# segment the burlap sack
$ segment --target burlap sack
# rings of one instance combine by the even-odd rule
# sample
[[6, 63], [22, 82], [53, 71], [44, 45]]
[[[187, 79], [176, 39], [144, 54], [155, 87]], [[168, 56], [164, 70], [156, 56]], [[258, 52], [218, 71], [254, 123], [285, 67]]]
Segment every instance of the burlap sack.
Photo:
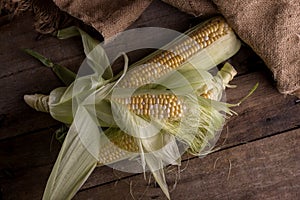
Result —
[[[256, 53], [262, 58], [273, 73], [274, 78], [277, 82], [278, 90], [284, 94], [292, 94], [297, 95], [300, 99], [300, 0], [229, 0], [225, 1], [221, 0], [163, 0], [165, 2], [178, 8], [183, 11], [196, 16], [205, 15], [210, 15], [220, 13], [225, 17], [231, 26], [244, 42], [251, 46]], [[60, 9], [92, 26], [101, 33], [105, 37], [109, 37], [123, 30], [136, 20], [152, 0], [92, 0], [88, 1], [78, 0], [53, 0]]]
[[225, 1], [219, 0], [213, 0], [227, 20], [244, 42], [251, 46], [256, 53], [262, 58], [273, 73], [274, 78], [277, 82], [277, 86], [280, 92], [284, 94], [295, 94], [300, 98], [300, 0], [245, 0], [241, 1], [237, 0], [229, 0]]
[[[250, 46], [264, 61], [273, 73], [274, 77], [277, 82], [277, 87], [280, 92], [284, 94], [293, 94], [300, 98], [300, 0], [235, 0], [212, 0], [217, 7], [220, 13], [226, 18], [228, 22], [242, 40]], [[213, 8], [213, 5], [209, 6], [213, 2], [204, 0], [199, 1], [195, 0], [188, 0], [184, 1], [178, 0], [163, 0], [166, 2], [180, 9], [185, 12], [198, 16], [205, 14], [202, 7], [208, 8], [210, 13]]]

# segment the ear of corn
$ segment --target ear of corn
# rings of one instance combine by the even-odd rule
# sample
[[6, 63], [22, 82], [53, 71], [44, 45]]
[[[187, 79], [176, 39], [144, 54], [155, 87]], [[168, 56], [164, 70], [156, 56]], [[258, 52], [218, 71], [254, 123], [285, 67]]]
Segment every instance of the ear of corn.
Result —
[[[110, 100], [127, 107], [129, 112], [131, 112], [146, 119], [155, 118], [158, 120], [165, 120], [164, 123], [169, 121], [168, 126], [170, 126], [170, 132], [180, 139], [186, 142], [191, 146], [193, 146], [193, 150], [189, 151], [195, 155], [199, 155], [198, 154], [204, 145], [205, 135], [211, 135], [218, 129], [211, 130], [209, 134], [207, 130], [202, 128], [197, 134], [191, 134], [187, 135], [179, 131], [175, 128], [174, 123], [179, 121], [190, 114], [186, 107], [191, 107], [191, 105], [185, 105], [184, 97], [180, 97], [172, 93], [159, 93], [154, 90], [146, 94], [141, 93], [130, 97], [116, 98]], [[129, 154], [125, 151], [132, 151], [137, 152], [138, 147], [133, 137], [123, 133], [116, 134], [118, 129], [114, 129], [114, 134], [110, 134], [111, 141], [103, 148], [101, 148], [99, 165], [101, 163], [108, 164], [127, 158]], [[218, 73], [216, 77], [210, 83], [206, 82], [205, 87], [208, 88], [208, 86], [213, 85], [212, 89], [207, 89], [197, 93], [197, 96], [212, 100], [220, 100], [214, 97], [220, 95], [225, 87], [232, 79], [235, 76], [236, 72], [230, 64], [226, 63], [222, 69]], [[26, 95], [25, 99], [28, 104], [39, 111], [49, 111], [48, 100], [50, 96], [35, 94], [37, 95]], [[210, 108], [205, 120], [212, 121], [212, 119], [208, 119], [212, 110]], [[199, 108], [206, 103], [202, 103], [200, 106], [196, 105], [195, 109]], [[204, 133], [204, 135], [200, 137], [198, 133]], [[106, 104], [105, 108], [108, 108], [109, 104]], [[201, 111], [203, 116], [205, 110]], [[223, 109], [225, 109], [225, 105], [223, 105]]]
[[187, 32], [187, 36], [181, 38], [177, 38], [174, 42], [172, 42], [165, 47], [169, 51], [159, 51], [154, 53], [138, 62], [132, 65], [132, 69], [128, 71], [127, 76], [118, 85], [123, 88], [133, 87], [139, 87], [143, 85], [151, 83], [151, 82], [160, 78], [174, 70], [179, 69], [184, 63], [188, 62], [192, 63], [194, 67], [204, 70], [208, 70], [213, 67], [219, 64], [233, 55], [239, 50], [241, 43], [236, 37], [232, 30], [228, 25], [223, 18], [217, 17], [197, 26], [193, 29]]

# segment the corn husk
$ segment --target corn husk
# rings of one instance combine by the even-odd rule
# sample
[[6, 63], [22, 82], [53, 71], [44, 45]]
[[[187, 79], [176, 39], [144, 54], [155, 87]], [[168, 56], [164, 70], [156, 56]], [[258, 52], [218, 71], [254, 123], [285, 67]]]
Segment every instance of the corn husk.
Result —
[[46, 66], [52, 69], [53, 71], [63, 83], [67, 86], [74, 82], [76, 78], [76, 74], [67, 68], [60, 65], [54, 63], [50, 60], [46, 58], [37, 52], [30, 49], [23, 49], [23, 51], [39, 60], [41, 62]]
[[[127, 98], [133, 88], [122, 88], [122, 81], [131, 76], [130, 71], [157, 54], [157, 52], [134, 64], [127, 72], [128, 62], [127, 56], [123, 54], [125, 62], [123, 72], [114, 77], [105, 52], [98, 42], [76, 27], [72, 27], [58, 32], [58, 37], [62, 39], [80, 35], [82, 39], [85, 52], [87, 56], [86, 64], [92, 69], [93, 73], [79, 77], [67, 87], [61, 87], [53, 90], [49, 97], [49, 111], [52, 117], [70, 126], [59, 155], [47, 183], [43, 199], [71, 199], [86, 180], [96, 166], [115, 163], [125, 159], [137, 159], [143, 172], [150, 171], [168, 199], [170, 199], [163, 168], [167, 164], [179, 165], [182, 152], [179, 143], [192, 154], [198, 156], [205, 155], [211, 151], [218, 137], [227, 117], [234, 114], [230, 109], [233, 105], [221, 102], [224, 90], [228, 84], [237, 73], [228, 62], [214, 77], [209, 71], [212, 67], [233, 55], [240, 48], [240, 43], [235, 37], [227, 36], [218, 40], [215, 48], [211, 47], [199, 52], [191, 58], [191, 62], [185, 62], [177, 69], [172, 70], [166, 75], [153, 80], [146, 85], [140, 87], [135, 91], [135, 95], [150, 94], [164, 94], [172, 92], [182, 100], [188, 111], [188, 116], [181, 119], [165, 120], [140, 116], [132, 112], [125, 106], [117, 102], [114, 98]], [[134, 142], [138, 147], [138, 152], [122, 151], [122, 155], [108, 160], [104, 159], [103, 148], [113, 149], [112, 140], [123, 134], [131, 134], [134, 138]], [[169, 43], [166, 47], [173, 45]], [[103, 127], [108, 128], [103, 131]]]

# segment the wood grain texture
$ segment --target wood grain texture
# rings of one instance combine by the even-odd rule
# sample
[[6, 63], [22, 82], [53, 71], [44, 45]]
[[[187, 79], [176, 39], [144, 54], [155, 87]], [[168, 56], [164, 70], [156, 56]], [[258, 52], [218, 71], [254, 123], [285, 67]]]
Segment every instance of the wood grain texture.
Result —
[[[277, 92], [265, 76], [263, 71], [240, 76], [235, 79], [235, 82], [240, 88], [227, 90], [227, 94], [229, 102], [236, 102], [248, 93], [247, 92], [256, 82], [260, 82], [260, 86], [256, 92], [239, 107], [235, 108], [239, 115], [228, 122], [227, 127], [225, 128], [217, 145], [220, 149], [224, 149], [252, 141], [258, 140], [263, 137], [267, 137], [287, 130], [295, 128], [300, 125], [300, 120], [298, 115], [300, 108], [294, 101], [294, 97], [284, 97]], [[0, 184], [3, 191], [3, 195], [13, 198], [18, 196], [22, 196], [26, 199], [39, 199], [45, 186], [49, 173], [58, 151], [59, 145], [53, 146], [53, 150], [49, 152], [53, 129], [48, 131], [39, 132], [28, 135], [21, 136], [0, 142], [0, 146], [4, 148], [0, 152], [0, 164], [4, 178], [0, 178]], [[131, 174], [115, 171], [107, 167], [99, 167], [95, 171], [81, 189], [86, 189], [108, 183], [114, 182], [120, 178], [131, 176]], [[4, 176], [5, 170], [13, 174], [12, 177]], [[11, 147], [15, 150], [8, 151]], [[30, 144], [37, 144], [31, 147]], [[6, 158], [10, 158], [8, 163]], [[272, 104], [268, 103], [272, 100]]]
[[22, 16], [18, 17], [8, 24], [0, 27], [1, 36], [0, 37], [0, 59], [1, 63], [0, 68], [0, 78], [5, 77], [27, 70], [31, 69], [36, 68], [41, 65], [34, 59], [32, 59], [21, 50], [24, 48], [29, 48], [39, 52], [47, 57], [51, 58], [54, 62], [59, 62], [73, 58], [77, 56], [82, 56], [82, 46], [80, 40], [73, 38], [66, 40], [59, 40], [54, 37], [50, 36], [43, 36], [39, 39], [40, 35], [35, 32], [33, 26], [33, 20], [32, 16], [28, 12]]
[[[230, 118], [218, 142], [219, 151], [208, 156], [203, 159], [193, 159], [183, 163], [183, 167], [188, 165], [182, 174], [175, 190], [172, 194], [173, 199], [259, 199], [263, 198], [272, 199], [295, 199], [299, 189], [299, 147], [295, 144], [299, 141], [300, 121], [299, 115], [300, 105], [295, 103], [296, 98], [289, 96], [285, 97], [277, 92], [271, 76], [266, 67], [250, 48], [243, 46], [239, 53], [229, 60], [238, 69], [238, 75], [231, 83], [237, 85], [237, 89], [228, 89], [226, 93], [228, 102], [235, 103], [245, 96], [257, 81], [260, 85], [256, 92], [239, 107], [233, 109], [240, 115]], [[53, 134], [59, 123], [46, 114], [37, 112], [28, 107], [23, 101], [23, 95], [39, 92], [46, 94], [56, 87], [62, 85], [51, 71], [32, 58], [21, 52], [20, 48], [31, 48], [38, 51], [55, 61], [70, 68], [75, 71], [84, 58], [81, 45], [80, 38], [75, 38], [61, 41], [51, 37], [45, 37], [36, 41], [37, 36], [32, 27], [32, 19], [30, 15], [25, 15], [4, 26], [0, 27], [0, 84], [1, 88], [0, 103], [0, 199], [40, 199], [48, 177], [60, 147], [57, 141], [52, 142]], [[137, 200], [147, 188], [143, 199], [165, 199], [158, 187], [154, 187], [153, 181], [148, 185], [141, 175], [136, 175], [115, 171], [107, 167], [100, 167], [95, 170], [76, 197], [76, 199], [133, 199], [129, 193], [131, 180], [136, 189], [132, 193]], [[130, 28], [157, 26], [183, 31], [201, 20], [183, 13], [159, 1], [154, 1]], [[141, 58], [150, 51], [136, 51], [129, 54], [132, 62]], [[170, 172], [168, 178], [170, 187], [174, 182], [174, 175]], [[227, 181], [229, 164], [230, 159], [232, 167]], [[13, 41], [6, 40], [10, 37], [14, 37]]]
[[12, 172], [17, 171], [23, 169], [33, 168], [35, 167], [47, 165], [55, 160], [61, 145], [54, 137], [53, 131], [54, 133], [55, 129], [53, 128], [49, 128], [51, 129], [38, 132], [38, 134], [31, 134], [20, 137], [10, 139], [0, 142], [1, 149], [0, 152], [0, 171], [7, 170]]

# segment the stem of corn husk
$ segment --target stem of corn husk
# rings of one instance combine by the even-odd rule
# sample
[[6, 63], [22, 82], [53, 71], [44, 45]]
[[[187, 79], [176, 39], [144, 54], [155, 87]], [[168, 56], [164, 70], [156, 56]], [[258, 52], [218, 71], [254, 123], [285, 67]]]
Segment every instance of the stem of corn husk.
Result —
[[45, 112], [49, 113], [49, 95], [37, 94], [33, 94], [35, 95], [24, 95], [24, 101], [32, 108], [38, 111]]

